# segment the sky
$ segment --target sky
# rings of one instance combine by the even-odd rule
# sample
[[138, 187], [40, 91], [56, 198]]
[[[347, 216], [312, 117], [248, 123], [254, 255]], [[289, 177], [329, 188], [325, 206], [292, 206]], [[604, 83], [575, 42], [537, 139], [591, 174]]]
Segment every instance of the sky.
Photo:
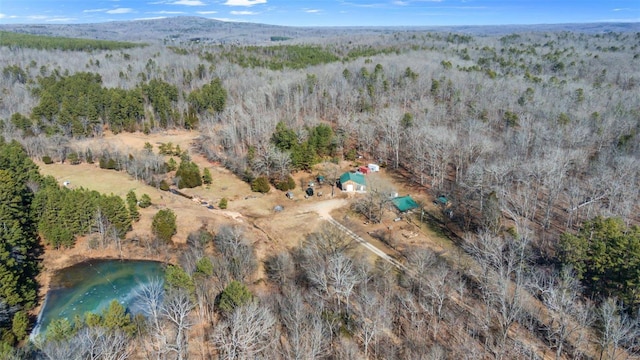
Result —
[[45, 24], [90, 23], [113, 21], [150, 19], [180, 16], [196, 16], [226, 21], [236, 21], [291, 26], [425, 26], [470, 25], [541, 24], [606, 22], [640, 22], [640, 0], [89, 0], [0, 0], [0, 24]]

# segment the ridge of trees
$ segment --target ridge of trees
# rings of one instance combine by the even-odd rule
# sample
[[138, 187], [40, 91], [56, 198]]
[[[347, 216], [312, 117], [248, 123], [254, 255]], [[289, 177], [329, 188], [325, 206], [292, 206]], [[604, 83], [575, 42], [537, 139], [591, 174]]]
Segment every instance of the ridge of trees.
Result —
[[[78, 72], [71, 75], [62, 75], [55, 73], [49, 76], [38, 78], [38, 86], [32, 88], [33, 94], [39, 98], [39, 102], [32, 110], [30, 118], [16, 112], [12, 117], [12, 123], [27, 135], [33, 136], [42, 133], [49, 135], [60, 134], [71, 137], [98, 136], [106, 126], [115, 133], [122, 131], [141, 131], [148, 132], [156, 128], [164, 129], [177, 125], [191, 128], [197, 125], [197, 117], [186, 112], [182, 113], [176, 110], [179, 94], [176, 86], [155, 78], [140, 84], [133, 89], [111, 88], [103, 87], [101, 75], [94, 73]], [[225, 106], [227, 94], [219, 79], [215, 79], [200, 89], [196, 89], [188, 95], [188, 100], [193, 110], [200, 114], [207, 112], [214, 114], [221, 112]], [[5, 67], [5, 76], [21, 79], [21, 75]], [[153, 109], [151, 113], [145, 113], [145, 108]]]
[[[238, 46], [230, 48], [222, 46], [215, 52], [205, 51], [200, 54], [201, 58], [212, 63], [221, 58], [245, 68], [266, 68], [271, 70], [302, 69], [312, 66], [337, 62], [344, 62], [381, 55], [396, 54], [411, 51], [423, 50], [427, 47], [404, 41], [396, 45], [376, 44], [357, 44], [347, 47], [331, 45], [327, 46], [304, 44], [297, 44], [266, 46]], [[427, 33], [420, 36], [421, 40], [429, 39], [443, 41], [453, 44], [467, 44], [473, 41], [473, 36], [449, 33], [445, 36], [438, 33]], [[395, 33], [394, 40], [400, 40], [399, 35]], [[413, 35], [413, 40], [417, 40], [417, 35]]]
[[0, 31], [0, 46], [20, 48], [31, 48], [43, 50], [47, 50], [82, 51], [107, 50], [129, 49], [137, 47], [146, 46], [146, 44], [139, 44], [127, 42], [76, 38], [56, 37], [10, 32], [4, 31]]
[[279, 45], [265, 47], [257, 46], [235, 47], [231, 50], [222, 51], [221, 57], [246, 68], [264, 67], [272, 70], [295, 69], [302, 69], [311, 66], [338, 61], [339, 57], [329, 50], [324, 47], [311, 45]]

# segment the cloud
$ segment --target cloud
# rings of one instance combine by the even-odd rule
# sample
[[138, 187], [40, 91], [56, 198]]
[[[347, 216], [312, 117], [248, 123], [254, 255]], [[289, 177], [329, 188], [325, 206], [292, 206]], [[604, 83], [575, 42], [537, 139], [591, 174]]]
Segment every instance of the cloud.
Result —
[[230, 11], [230, 14], [235, 15], [254, 15], [258, 14], [256, 12], [248, 11]]
[[213, 18], [211, 19], [225, 22], [246, 22], [246, 20], [237, 19], [227, 18]]
[[183, 14], [186, 12], [180, 11], [169, 11], [164, 10], [160, 11], [148, 12], [151, 14], [165, 14], [169, 15], [178, 14]]
[[0, 13], [0, 19], [2, 19], [6, 17], [8, 17], [4, 14]]
[[89, 13], [100, 12], [104, 12], [110, 9], [105, 8], [102, 8], [100, 9], [91, 9], [83, 10], [83, 13]]
[[76, 18], [53, 18], [45, 20], [47, 22], [69, 22], [77, 20]]
[[615, 12], [622, 11], [628, 11], [632, 9], [629, 8], [615, 8], [611, 10]]
[[155, 20], [167, 18], [163, 16], [159, 16], [157, 17], [153, 17], [137, 18], [132, 19], [136, 21], [151, 20]]
[[179, 0], [177, 1], [171, 2], [168, 4], [175, 5], [194, 6], [202, 6], [206, 5], [201, 1], [199, 0]]
[[340, 2], [344, 5], [361, 8], [383, 8], [388, 7], [389, 3], [357, 3], [346, 1], [342, 1]]
[[201, 15], [207, 15], [219, 13], [216, 11], [197, 11], [196, 13], [200, 14]]
[[111, 14], [124, 14], [133, 12], [133, 9], [131, 8], [117, 8], [115, 9], [106, 11], [106, 13]]
[[242, 6], [249, 7], [260, 4], [266, 4], [268, 0], [227, 0], [224, 4], [224, 5], [233, 6]]
[[322, 11], [318, 9], [308, 9], [310, 10], [305, 10], [306, 13], [319, 13]]

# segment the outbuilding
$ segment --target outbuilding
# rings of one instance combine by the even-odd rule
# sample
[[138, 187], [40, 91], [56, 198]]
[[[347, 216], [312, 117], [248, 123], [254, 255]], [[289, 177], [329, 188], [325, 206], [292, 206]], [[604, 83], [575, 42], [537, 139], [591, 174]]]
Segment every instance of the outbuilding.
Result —
[[379, 172], [380, 170], [380, 169], [379, 165], [375, 164], [368, 164], [367, 167], [371, 172]]
[[434, 205], [440, 206], [444, 208], [446, 208], [450, 206], [450, 203], [448, 198], [444, 195], [441, 195], [434, 200]]
[[401, 212], [405, 212], [419, 207], [419, 205], [414, 201], [416, 200], [412, 199], [410, 195], [405, 196], [401, 197], [396, 197], [391, 200], [395, 207]]
[[340, 176], [339, 182], [339, 186], [343, 191], [348, 192], [366, 192], [366, 182], [365, 178], [363, 174], [359, 173], [346, 172]]

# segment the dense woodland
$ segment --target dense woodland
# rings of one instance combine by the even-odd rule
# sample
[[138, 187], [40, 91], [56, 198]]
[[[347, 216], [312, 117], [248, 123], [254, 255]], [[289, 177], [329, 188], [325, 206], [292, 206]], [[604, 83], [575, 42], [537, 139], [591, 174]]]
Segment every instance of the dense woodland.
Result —
[[[0, 156], [2, 211], [1, 317], [3, 353], [52, 359], [135, 357], [163, 359], [218, 358], [440, 359], [541, 358], [541, 349], [550, 348], [558, 359], [622, 359], [640, 356], [640, 218], [640, 32], [526, 32], [492, 36], [448, 32], [404, 30], [330, 38], [306, 44], [301, 38], [261, 46], [218, 45], [190, 42], [133, 46], [75, 40], [68, 46], [40, 39], [3, 47], [0, 57], [0, 126], [4, 139]], [[308, 236], [300, 246], [273, 254], [260, 265], [242, 227], [227, 227], [191, 234], [179, 265], [168, 268], [166, 284], [155, 284], [140, 294], [150, 313], [133, 319], [119, 309], [56, 325], [56, 334], [15, 351], [10, 348], [26, 336], [26, 311], [34, 306], [39, 243], [35, 234], [53, 246], [72, 246], [75, 235], [98, 233], [101, 239], [122, 240], [135, 217], [136, 202], [88, 191], [65, 189], [40, 176], [30, 158], [55, 162], [94, 162], [160, 187], [168, 170], [183, 169], [176, 186], [200, 186], [201, 175], [180, 149], [163, 151], [180, 158], [180, 166], [147, 149], [125, 154], [106, 148], [79, 148], [73, 140], [101, 136], [105, 130], [155, 132], [170, 128], [197, 129], [201, 134], [197, 149], [254, 185], [263, 179], [286, 191], [292, 171], [304, 171], [323, 160], [336, 161], [364, 156], [402, 174], [436, 197], [445, 193], [453, 205], [437, 217], [472, 263], [453, 263], [427, 250], [408, 251], [403, 259], [408, 269], [400, 272], [385, 262], [370, 264], [353, 255], [353, 244], [330, 227]], [[353, 209], [374, 220], [372, 206], [384, 207], [387, 189], [381, 186]], [[164, 242], [171, 239], [171, 214], [162, 214], [153, 232]], [[268, 278], [256, 279], [258, 266], [264, 266]]]

